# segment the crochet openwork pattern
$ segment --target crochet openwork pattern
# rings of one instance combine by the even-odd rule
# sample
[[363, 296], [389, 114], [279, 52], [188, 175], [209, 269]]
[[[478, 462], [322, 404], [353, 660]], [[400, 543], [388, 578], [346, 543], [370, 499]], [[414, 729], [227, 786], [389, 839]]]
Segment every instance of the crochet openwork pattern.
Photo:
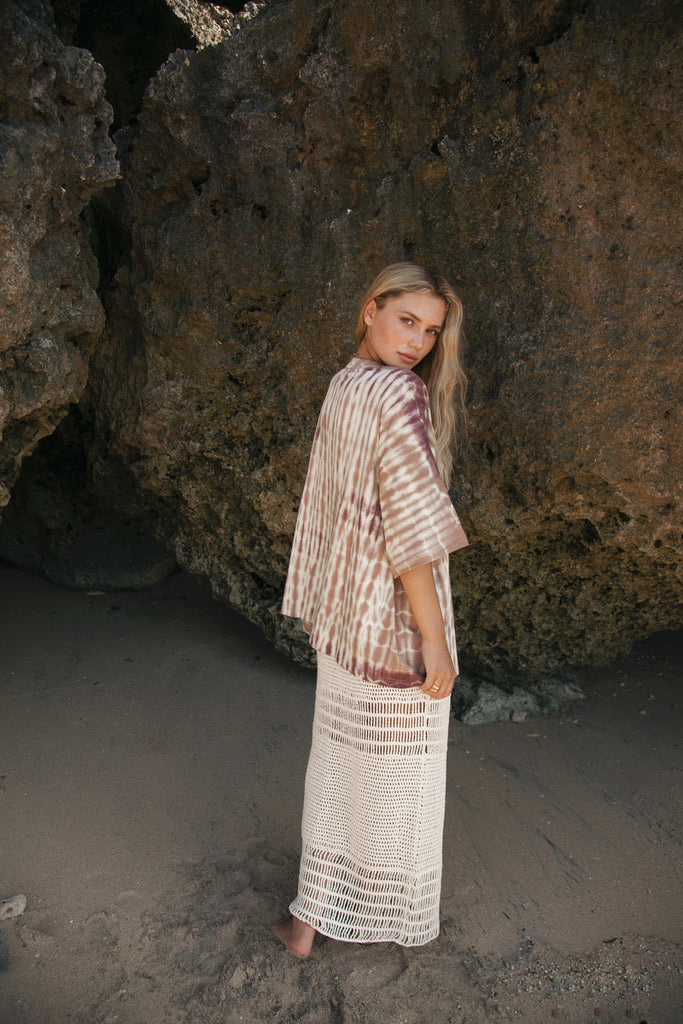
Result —
[[318, 679], [311, 754], [307, 771], [302, 828], [303, 847], [298, 893], [289, 910], [327, 936], [347, 941], [366, 942], [391, 941], [408, 946], [424, 944], [438, 935], [447, 745], [450, 702], [432, 700], [415, 688], [399, 689], [385, 687], [350, 674], [328, 657], [318, 654]]

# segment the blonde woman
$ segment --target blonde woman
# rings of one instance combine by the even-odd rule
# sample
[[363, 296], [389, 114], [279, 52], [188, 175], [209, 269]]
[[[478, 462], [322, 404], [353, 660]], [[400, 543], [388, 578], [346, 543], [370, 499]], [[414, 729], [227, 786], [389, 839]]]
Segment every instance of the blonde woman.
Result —
[[386, 266], [363, 297], [357, 327], [358, 349], [348, 365], [333, 377], [319, 418], [300, 507], [282, 608], [283, 614], [300, 618], [317, 653], [318, 671], [312, 745], [305, 783], [299, 887], [288, 916], [272, 926], [277, 937], [298, 957], [309, 955], [316, 932], [339, 940], [359, 942], [391, 941], [405, 946], [424, 944], [438, 935], [449, 706], [457, 665], [448, 555], [468, 542], [446, 490], [465, 385], [461, 358], [462, 304], [442, 274], [414, 262]]

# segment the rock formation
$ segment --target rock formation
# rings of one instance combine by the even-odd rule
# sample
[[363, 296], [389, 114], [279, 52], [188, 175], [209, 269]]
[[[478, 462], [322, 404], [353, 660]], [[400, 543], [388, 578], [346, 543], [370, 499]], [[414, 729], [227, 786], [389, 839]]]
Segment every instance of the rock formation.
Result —
[[0, 508], [6, 504], [23, 458], [61, 421], [71, 404], [79, 401], [87, 380], [89, 357], [104, 324], [104, 311], [96, 293], [98, 270], [80, 214], [93, 197], [118, 178], [114, 144], [108, 134], [113, 112], [104, 98], [104, 71], [86, 51], [63, 45], [55, 34], [52, 10], [45, 0], [6, 0], [0, 8], [0, 345]]
[[237, 0], [231, 2], [213, 3], [208, 0], [167, 0], [169, 6], [179, 18], [188, 24], [199, 47], [214, 45], [240, 29], [243, 23], [256, 15], [266, 5], [267, 0], [242, 4]]
[[459, 457], [453, 494], [472, 544], [453, 559], [453, 583], [463, 665], [476, 678], [529, 685], [566, 670], [605, 663], [641, 636], [682, 622], [680, 381], [672, 228], [679, 215], [675, 103], [680, 89], [681, 30], [668, 2], [538, 0], [503, 3], [271, 0], [215, 45], [173, 52], [149, 84], [137, 125], [117, 135], [123, 176], [113, 208], [121, 253], [103, 292], [108, 321], [95, 351], [81, 412], [90, 430], [87, 458], [90, 484], [108, 509], [149, 518], [186, 569], [209, 580], [215, 592], [256, 622], [282, 648], [304, 657], [302, 639], [277, 611], [310, 441], [327, 381], [353, 350], [352, 326], [358, 294], [383, 263], [409, 256], [437, 263], [451, 276], [466, 304], [471, 427]]

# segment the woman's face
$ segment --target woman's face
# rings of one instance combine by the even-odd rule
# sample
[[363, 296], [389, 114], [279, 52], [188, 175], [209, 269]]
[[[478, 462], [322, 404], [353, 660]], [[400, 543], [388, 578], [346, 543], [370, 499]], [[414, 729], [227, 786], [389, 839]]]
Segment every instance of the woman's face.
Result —
[[437, 341], [446, 316], [446, 302], [435, 294], [418, 292], [403, 292], [389, 298], [381, 308], [373, 298], [366, 306], [363, 315], [366, 328], [366, 333], [358, 349], [358, 355], [388, 366], [412, 369], [431, 351]]

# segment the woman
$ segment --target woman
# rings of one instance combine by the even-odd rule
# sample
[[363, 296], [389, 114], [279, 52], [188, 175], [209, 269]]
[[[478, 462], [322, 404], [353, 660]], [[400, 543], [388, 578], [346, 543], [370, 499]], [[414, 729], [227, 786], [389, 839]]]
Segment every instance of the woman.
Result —
[[288, 916], [272, 929], [294, 955], [308, 956], [316, 931], [329, 937], [358, 942], [391, 941], [404, 945], [424, 944], [438, 935], [449, 700], [457, 670], [448, 553], [468, 543], [446, 490], [465, 379], [460, 356], [462, 305], [444, 276], [416, 263], [397, 263], [383, 269], [363, 299], [357, 327], [358, 349], [351, 362], [332, 379], [318, 422], [298, 517], [282, 608], [283, 614], [300, 618], [317, 653], [318, 673], [312, 747], [306, 776], [299, 889]]

